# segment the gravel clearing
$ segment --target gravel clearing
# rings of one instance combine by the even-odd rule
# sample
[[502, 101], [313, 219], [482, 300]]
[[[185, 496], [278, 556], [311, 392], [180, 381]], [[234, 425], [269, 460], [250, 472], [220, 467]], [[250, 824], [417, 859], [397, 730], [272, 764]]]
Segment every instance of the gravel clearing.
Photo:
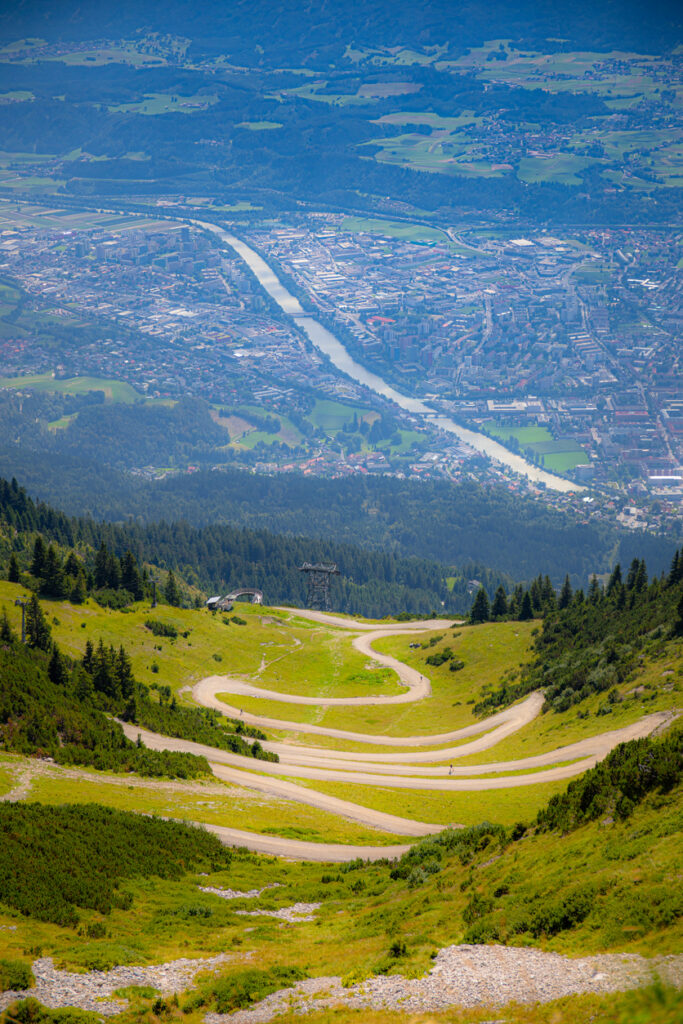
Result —
[[348, 988], [343, 988], [339, 977], [309, 979], [271, 995], [253, 1007], [228, 1015], [206, 1014], [206, 1024], [263, 1024], [288, 1010], [303, 1014], [328, 1006], [346, 1006], [350, 1008], [397, 1009], [406, 1012], [436, 1012], [455, 1006], [471, 1008], [484, 1005], [500, 1007], [514, 1000], [523, 1003], [547, 1002], [572, 994], [625, 991], [649, 983], [655, 971], [663, 980], [679, 987], [683, 986], [683, 955], [646, 959], [638, 955], [608, 954], [572, 959], [562, 955], [525, 948], [461, 945], [448, 947], [440, 951], [429, 974], [420, 979], [407, 979], [400, 975], [376, 977]]
[[203, 892], [215, 895], [226, 900], [230, 900], [248, 898], [257, 898], [268, 889], [280, 887], [281, 883], [272, 883], [260, 889], [255, 889], [244, 892], [236, 890], [219, 888], [213, 887], [199, 886], [199, 889]]
[[[75, 973], [55, 968], [52, 959], [48, 957], [36, 960], [32, 966], [36, 982], [35, 988], [24, 991], [11, 991], [0, 994], [0, 1011], [16, 1000], [32, 996], [51, 1009], [70, 1006], [96, 1012], [104, 1016], [112, 1016], [127, 1008], [128, 1003], [126, 999], [110, 998], [117, 989], [133, 986], [149, 986], [167, 995], [183, 991], [191, 986], [196, 975], [202, 971], [215, 970], [239, 958], [231, 954], [219, 954], [213, 957], [200, 959], [180, 959], [159, 965], [147, 966], [118, 966], [108, 971], [94, 971], [87, 973]], [[239, 959], [246, 959], [243, 953]]]
[[250, 911], [242, 910], [235, 911], [235, 914], [242, 916], [266, 916], [275, 918], [292, 923], [296, 923], [306, 921], [311, 921], [315, 919], [315, 913], [320, 907], [322, 903], [303, 903], [299, 902], [289, 907], [272, 910], [268, 910], [262, 909]]

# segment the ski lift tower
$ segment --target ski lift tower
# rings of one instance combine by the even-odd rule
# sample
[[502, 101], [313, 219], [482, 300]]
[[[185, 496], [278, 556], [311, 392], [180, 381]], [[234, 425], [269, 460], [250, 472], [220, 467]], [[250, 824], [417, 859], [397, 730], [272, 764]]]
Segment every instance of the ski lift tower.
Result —
[[313, 564], [306, 561], [298, 570], [307, 574], [308, 591], [307, 606], [310, 609], [316, 608], [325, 611], [330, 611], [330, 579], [332, 575], [339, 575], [340, 571], [335, 563], [319, 563]]

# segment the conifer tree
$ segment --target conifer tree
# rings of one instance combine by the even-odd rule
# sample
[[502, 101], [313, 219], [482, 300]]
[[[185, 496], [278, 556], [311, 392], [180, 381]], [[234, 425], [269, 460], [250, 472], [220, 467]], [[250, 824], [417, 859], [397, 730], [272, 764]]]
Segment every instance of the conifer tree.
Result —
[[503, 618], [508, 614], [508, 608], [506, 594], [502, 585], [497, 588], [491, 608], [491, 617], [493, 620]]
[[558, 604], [559, 609], [564, 609], [568, 607], [572, 600], [573, 593], [568, 573], [564, 581], [561, 591]]
[[107, 587], [108, 583], [108, 565], [109, 553], [103, 541], [96, 555], [94, 573], [94, 585], [97, 590], [102, 589]]
[[164, 590], [165, 597], [168, 604], [174, 606], [178, 606], [180, 603], [180, 592], [173, 571], [169, 571], [168, 576]]
[[0, 617], [0, 643], [7, 644], [13, 644], [18, 639], [12, 628], [8, 617], [6, 608], [3, 606], [2, 614]]
[[9, 559], [8, 573], [8, 581], [12, 583], [20, 583], [20, 568], [15, 554], [13, 551]]
[[68, 675], [65, 663], [57, 645], [58, 644], [54, 644], [48, 666], [48, 676], [55, 685], [62, 687], [66, 685]]
[[82, 570], [81, 570], [76, 577], [69, 596], [70, 601], [75, 604], [82, 604], [86, 599], [87, 593], [85, 577]]
[[533, 609], [529, 591], [527, 589], [524, 594], [518, 618], [521, 621], [526, 621], [533, 618]]
[[474, 600], [470, 613], [470, 621], [473, 623], [482, 623], [488, 621], [490, 617], [490, 610], [488, 597], [484, 588], [481, 586]]
[[33, 576], [40, 578], [43, 576], [46, 556], [46, 547], [42, 535], [38, 534], [34, 543], [33, 554], [31, 565], [31, 572]]
[[35, 592], [26, 606], [25, 613], [26, 636], [29, 646], [45, 651], [49, 650], [51, 643], [51, 631]]
[[621, 567], [618, 562], [614, 567], [609, 579], [606, 592], [608, 597], [612, 597], [616, 590], [622, 587], [622, 578]]

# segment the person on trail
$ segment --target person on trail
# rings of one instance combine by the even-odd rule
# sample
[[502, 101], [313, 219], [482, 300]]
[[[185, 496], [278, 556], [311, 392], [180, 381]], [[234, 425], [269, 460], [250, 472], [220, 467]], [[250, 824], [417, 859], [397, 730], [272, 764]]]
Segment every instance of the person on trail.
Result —
[[451, 763], [449, 766], [449, 770], [448, 774], [451, 775], [452, 775], [453, 769], [453, 767]]

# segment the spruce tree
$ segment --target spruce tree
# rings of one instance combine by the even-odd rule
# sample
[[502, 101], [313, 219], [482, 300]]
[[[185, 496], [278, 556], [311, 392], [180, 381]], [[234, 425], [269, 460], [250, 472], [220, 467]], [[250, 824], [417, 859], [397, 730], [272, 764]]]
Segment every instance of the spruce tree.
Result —
[[178, 606], [180, 603], [180, 592], [172, 569], [169, 573], [164, 590], [165, 597], [168, 604], [174, 606]]
[[6, 608], [4, 606], [0, 618], [0, 643], [7, 644], [12, 644], [16, 642], [17, 637], [12, 628], [8, 617]]
[[572, 600], [573, 593], [568, 574], [566, 576], [561, 591], [558, 604], [559, 609], [564, 609], [568, 607]]
[[82, 570], [81, 570], [76, 577], [69, 596], [70, 601], [74, 604], [81, 604], [86, 600], [87, 594], [85, 577]]
[[42, 535], [38, 534], [34, 543], [33, 554], [31, 565], [31, 574], [38, 578], [42, 578], [44, 572], [46, 553], [46, 547]]
[[616, 563], [609, 579], [606, 592], [608, 597], [612, 597], [616, 590], [622, 586], [622, 578], [621, 567], [619, 563]]
[[109, 553], [103, 541], [96, 555], [94, 573], [94, 585], [95, 589], [102, 589], [108, 587], [108, 565]]
[[490, 617], [489, 599], [485, 590], [482, 586], [477, 593], [470, 612], [470, 621], [473, 623], [482, 623], [488, 621]]
[[525, 591], [522, 602], [521, 608], [518, 617], [520, 621], [526, 621], [531, 619], [534, 617], [532, 603], [529, 591]]
[[54, 643], [48, 667], [48, 676], [55, 685], [62, 687], [66, 685], [68, 675], [65, 663], [57, 645]]
[[20, 583], [20, 568], [15, 554], [13, 551], [9, 559], [8, 573], [8, 581], [12, 583]]
[[25, 620], [27, 643], [32, 647], [45, 651], [50, 650], [51, 640], [51, 631], [35, 592], [27, 605], [25, 611]]
[[508, 614], [508, 608], [506, 594], [502, 585], [497, 588], [491, 608], [491, 618], [495, 620], [503, 618]]

